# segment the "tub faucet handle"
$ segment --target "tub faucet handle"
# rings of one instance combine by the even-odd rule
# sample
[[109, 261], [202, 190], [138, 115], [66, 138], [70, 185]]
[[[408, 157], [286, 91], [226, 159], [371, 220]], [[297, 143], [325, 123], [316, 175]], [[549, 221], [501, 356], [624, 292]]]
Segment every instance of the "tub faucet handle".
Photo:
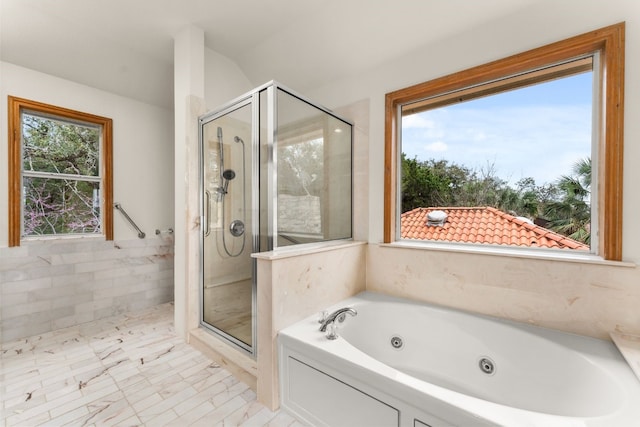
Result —
[[332, 323], [328, 325], [328, 331], [326, 337], [326, 338], [330, 340], [334, 340], [338, 338], [338, 332], [337, 334], [338, 325], [336, 325], [334, 321]]
[[329, 314], [328, 311], [324, 310], [320, 312], [318, 318], [318, 323], [322, 324], [327, 318]]

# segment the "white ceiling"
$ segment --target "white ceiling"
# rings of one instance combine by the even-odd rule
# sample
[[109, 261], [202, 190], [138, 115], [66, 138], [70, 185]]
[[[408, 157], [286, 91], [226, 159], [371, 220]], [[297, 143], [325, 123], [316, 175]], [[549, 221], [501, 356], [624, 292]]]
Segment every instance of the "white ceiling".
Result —
[[0, 60], [12, 63], [153, 104], [171, 108], [173, 93], [173, 35], [190, 24], [205, 30], [205, 46], [234, 60], [254, 86], [275, 79], [299, 91], [320, 86], [347, 75], [354, 75], [404, 54], [420, 46], [504, 16], [538, 0], [204, 0], [0, 0]]

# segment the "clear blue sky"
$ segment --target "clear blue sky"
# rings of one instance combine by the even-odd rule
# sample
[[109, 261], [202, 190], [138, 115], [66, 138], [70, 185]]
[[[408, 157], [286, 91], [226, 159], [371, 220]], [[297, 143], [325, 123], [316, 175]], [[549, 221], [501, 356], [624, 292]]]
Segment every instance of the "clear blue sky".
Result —
[[428, 111], [403, 118], [402, 141], [402, 150], [409, 158], [447, 160], [479, 171], [493, 165], [496, 175], [512, 184], [525, 177], [533, 177], [538, 185], [554, 182], [562, 175], [570, 175], [572, 166], [581, 159], [591, 157], [591, 116], [592, 72], [577, 75], [525, 88]]

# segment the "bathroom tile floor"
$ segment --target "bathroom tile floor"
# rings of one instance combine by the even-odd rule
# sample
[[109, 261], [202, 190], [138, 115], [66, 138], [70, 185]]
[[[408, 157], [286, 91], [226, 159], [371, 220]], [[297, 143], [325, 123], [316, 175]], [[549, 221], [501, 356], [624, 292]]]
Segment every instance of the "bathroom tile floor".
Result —
[[0, 352], [0, 425], [13, 426], [238, 426], [304, 426], [285, 412], [272, 412], [257, 402], [255, 393], [246, 385], [178, 337], [173, 329], [173, 304], [165, 304], [134, 314], [125, 314], [4, 344]]

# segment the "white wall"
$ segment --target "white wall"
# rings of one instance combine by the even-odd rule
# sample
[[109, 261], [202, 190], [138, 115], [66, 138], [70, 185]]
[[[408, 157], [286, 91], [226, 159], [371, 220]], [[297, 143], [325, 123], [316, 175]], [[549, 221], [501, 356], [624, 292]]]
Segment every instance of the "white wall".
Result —
[[[640, 224], [637, 213], [640, 209], [640, 194], [635, 187], [640, 180], [640, 143], [640, 120], [640, 81], [636, 78], [640, 71], [640, 3], [635, 0], [588, 1], [580, 0], [547, 1], [541, 0], [518, 12], [446, 39], [432, 42], [411, 53], [370, 71], [309, 91], [305, 95], [331, 108], [349, 104], [362, 99], [370, 99], [369, 201], [369, 243], [382, 241], [383, 223], [384, 136], [384, 110], [385, 94], [392, 91], [616, 23], [626, 20], [625, 141], [623, 235], [623, 260], [640, 264]], [[582, 265], [556, 261], [537, 261], [526, 268], [513, 258], [463, 254], [448, 255], [438, 251], [387, 249], [381, 250], [372, 244], [367, 274], [368, 288], [464, 308], [601, 337], [612, 328], [640, 334], [640, 273], [633, 267]], [[563, 286], [557, 293], [551, 292], [550, 285]], [[523, 274], [504, 274], [516, 270]], [[392, 270], [395, 275], [383, 274]], [[546, 281], [544, 286], [537, 286], [542, 281]]]
[[[7, 96], [11, 95], [106, 117], [113, 119], [114, 193], [114, 202], [120, 202], [132, 218], [149, 237], [154, 236], [154, 230], [173, 227], [173, 117], [171, 111], [123, 97], [7, 63], [1, 63], [2, 77], [0, 84], [0, 122], [4, 128], [7, 122]], [[0, 247], [7, 246], [8, 236], [7, 209], [8, 193], [7, 173], [2, 173], [0, 177]], [[138, 238], [136, 231], [125, 222], [119, 212], [114, 211], [114, 238], [118, 240]], [[0, 134], [0, 163], [4, 171], [7, 164], [7, 132], [3, 130]]]
[[237, 64], [226, 57], [210, 49], [205, 48], [205, 99], [208, 110], [214, 110], [245, 93], [253, 89], [254, 87]]

